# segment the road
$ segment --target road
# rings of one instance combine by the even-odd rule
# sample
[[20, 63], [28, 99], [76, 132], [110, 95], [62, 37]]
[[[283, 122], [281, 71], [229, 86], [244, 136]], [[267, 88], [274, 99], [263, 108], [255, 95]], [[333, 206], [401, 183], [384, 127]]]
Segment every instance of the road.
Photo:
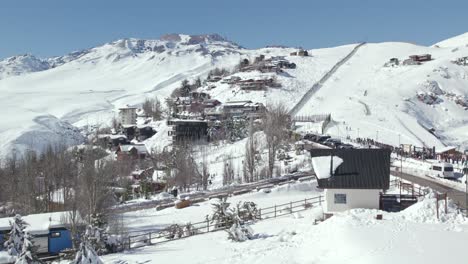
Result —
[[448, 197], [454, 201], [459, 207], [463, 209], [467, 208], [466, 197], [466, 193], [452, 188], [436, 182], [429, 179], [425, 179], [421, 177], [412, 175], [407, 173], [402, 173], [395, 171], [391, 171], [392, 175], [399, 176], [401, 175], [401, 178], [422, 186], [428, 187], [441, 193], [447, 193]]
[[[209, 199], [211, 197], [219, 195], [226, 195], [228, 196], [233, 195], [234, 192], [239, 191], [253, 191], [257, 189], [266, 188], [271, 188], [279, 184], [289, 182], [291, 179], [284, 177], [276, 178], [263, 180], [256, 182], [234, 186], [227, 187], [203, 192], [190, 194], [190, 200], [196, 200], [200, 201]], [[117, 213], [122, 213], [146, 209], [155, 208], [159, 206], [174, 206], [175, 197], [162, 200], [150, 200], [136, 203], [124, 204], [115, 207], [111, 209], [112, 212]], [[315, 175], [310, 173], [300, 173], [299, 175], [293, 176], [294, 180], [300, 180], [307, 179]], [[181, 196], [188, 195], [182, 193]]]

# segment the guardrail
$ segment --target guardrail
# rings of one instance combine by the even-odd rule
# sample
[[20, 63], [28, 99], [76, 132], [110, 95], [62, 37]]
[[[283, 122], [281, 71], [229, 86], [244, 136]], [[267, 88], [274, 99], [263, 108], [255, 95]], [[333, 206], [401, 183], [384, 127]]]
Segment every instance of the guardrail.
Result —
[[[232, 223], [224, 222], [214, 223], [207, 218], [206, 220], [194, 223], [172, 225], [162, 230], [134, 235], [128, 236], [124, 246], [127, 249], [135, 248], [169, 242], [197, 235], [224, 230], [230, 227]], [[287, 215], [306, 210], [311, 208], [315, 205], [321, 205], [323, 201], [323, 197], [322, 195], [305, 199], [258, 209], [257, 215], [246, 217], [248, 218], [241, 219], [246, 222], [255, 222]]]

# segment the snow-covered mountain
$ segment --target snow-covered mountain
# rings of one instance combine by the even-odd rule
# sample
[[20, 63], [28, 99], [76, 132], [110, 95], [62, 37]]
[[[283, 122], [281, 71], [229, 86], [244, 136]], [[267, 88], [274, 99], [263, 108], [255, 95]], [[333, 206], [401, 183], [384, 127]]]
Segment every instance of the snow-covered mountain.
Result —
[[10, 76], [16, 76], [25, 74], [33, 72], [43, 71], [51, 68], [51, 66], [47, 60], [43, 60], [34, 56], [30, 54], [25, 54], [23, 55], [13, 56], [0, 61], [0, 79], [6, 78]]
[[[242, 58], [253, 58], [261, 54], [267, 56], [283, 56], [297, 65], [297, 69], [289, 69], [276, 76], [282, 87], [261, 91], [244, 92], [239, 89], [220, 82], [213, 87], [204, 87], [212, 96], [223, 102], [231, 100], [246, 99], [267, 103], [281, 101], [291, 108], [337, 63], [349, 54], [356, 44], [330, 48], [309, 50], [310, 57], [288, 56], [297, 49], [276, 47], [253, 50], [246, 49], [217, 35], [191, 35], [171, 34], [156, 40], [122, 39], [93, 48], [58, 57], [39, 59], [29, 56], [25, 59], [7, 59], [0, 62], [0, 102], [6, 111], [0, 121], [0, 155], [5, 155], [13, 147], [22, 150], [26, 148], [41, 149], [48, 141], [56, 142], [65, 135], [65, 141], [69, 144], [75, 144], [84, 140], [74, 127], [85, 127], [89, 125], [109, 123], [119, 107], [127, 104], [138, 105], [146, 98], [156, 96], [162, 99], [166, 97], [186, 78], [190, 79], [205, 75], [215, 67], [233, 68]], [[380, 141], [397, 144], [400, 134], [402, 143], [440, 147], [444, 144], [458, 144], [468, 146], [468, 112], [454, 101], [468, 97], [468, 67], [451, 62], [468, 54], [468, 47], [459, 41], [458, 47], [426, 47], [403, 43], [381, 43], [364, 45], [329, 78], [299, 110], [299, 114], [331, 113], [334, 121], [326, 132], [339, 136], [361, 136], [375, 138], [377, 133]], [[406, 59], [409, 55], [431, 53], [434, 60], [418, 65], [383, 67], [390, 58]], [[242, 78], [263, 78], [269, 75], [257, 72], [235, 73]], [[418, 100], [418, 93], [436, 97], [434, 104], [428, 105]], [[434, 128], [440, 139], [428, 132], [426, 128]], [[446, 39], [445, 43], [456, 43], [457, 37], [452, 41]]]

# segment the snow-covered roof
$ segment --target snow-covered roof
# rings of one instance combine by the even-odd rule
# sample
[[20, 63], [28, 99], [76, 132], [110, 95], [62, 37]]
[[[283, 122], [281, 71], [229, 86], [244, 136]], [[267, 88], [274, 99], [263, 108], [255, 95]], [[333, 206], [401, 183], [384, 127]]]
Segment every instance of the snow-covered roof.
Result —
[[457, 148], [458, 147], [452, 146], [447, 146], [447, 147], [436, 149], [436, 154], [438, 154], [445, 153], [445, 152], [453, 150]]
[[[384, 190], [389, 188], [390, 170], [390, 150], [386, 149], [310, 149], [312, 159], [326, 157], [327, 160], [323, 161], [319, 159], [316, 159], [313, 163], [317, 175], [319, 188], [330, 189], [375, 189]], [[343, 162], [337, 167], [333, 166], [332, 171], [334, 172], [332, 177], [329, 176], [330, 172], [330, 156], [342, 158]], [[334, 162], [339, 160], [332, 159]]]
[[312, 159], [312, 163], [314, 170], [315, 173], [318, 179], [327, 179], [331, 177], [332, 176], [330, 173], [332, 170], [333, 174], [339, 166], [343, 163], [343, 159], [339, 157], [335, 156], [323, 156], [319, 157], [313, 157]]
[[120, 145], [120, 151], [124, 152], [128, 152], [132, 150], [132, 149], [136, 149], [139, 154], [144, 154], [148, 153], [146, 146], [143, 144], [136, 144], [134, 145]]
[[146, 146], [144, 144], [141, 144], [137, 145], [133, 145], [133, 147], [139, 152], [137, 153], [144, 154], [148, 153]]
[[227, 106], [243, 106], [247, 104], [252, 103], [252, 101], [248, 100], [246, 101], [233, 101], [225, 102], [224, 105]]
[[[48, 233], [49, 228], [58, 228], [66, 226], [65, 222], [67, 217], [67, 212], [55, 212], [51, 213], [33, 214], [31, 215], [23, 216], [23, 220], [28, 224], [26, 231], [27, 231], [34, 235]], [[8, 217], [6, 218], [0, 218], [0, 230], [10, 230], [10, 223], [13, 219], [13, 217]]]

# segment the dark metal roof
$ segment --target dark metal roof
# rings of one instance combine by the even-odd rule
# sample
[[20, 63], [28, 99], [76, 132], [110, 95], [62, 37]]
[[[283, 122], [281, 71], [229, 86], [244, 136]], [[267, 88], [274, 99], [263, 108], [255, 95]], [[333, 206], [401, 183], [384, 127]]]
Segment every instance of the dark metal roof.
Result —
[[386, 149], [310, 149], [311, 157], [328, 156], [337, 156], [343, 159], [343, 163], [337, 168], [330, 178], [326, 179], [318, 179], [318, 184], [319, 188], [338, 189], [381, 189], [385, 190], [389, 188], [390, 168], [390, 150]]

